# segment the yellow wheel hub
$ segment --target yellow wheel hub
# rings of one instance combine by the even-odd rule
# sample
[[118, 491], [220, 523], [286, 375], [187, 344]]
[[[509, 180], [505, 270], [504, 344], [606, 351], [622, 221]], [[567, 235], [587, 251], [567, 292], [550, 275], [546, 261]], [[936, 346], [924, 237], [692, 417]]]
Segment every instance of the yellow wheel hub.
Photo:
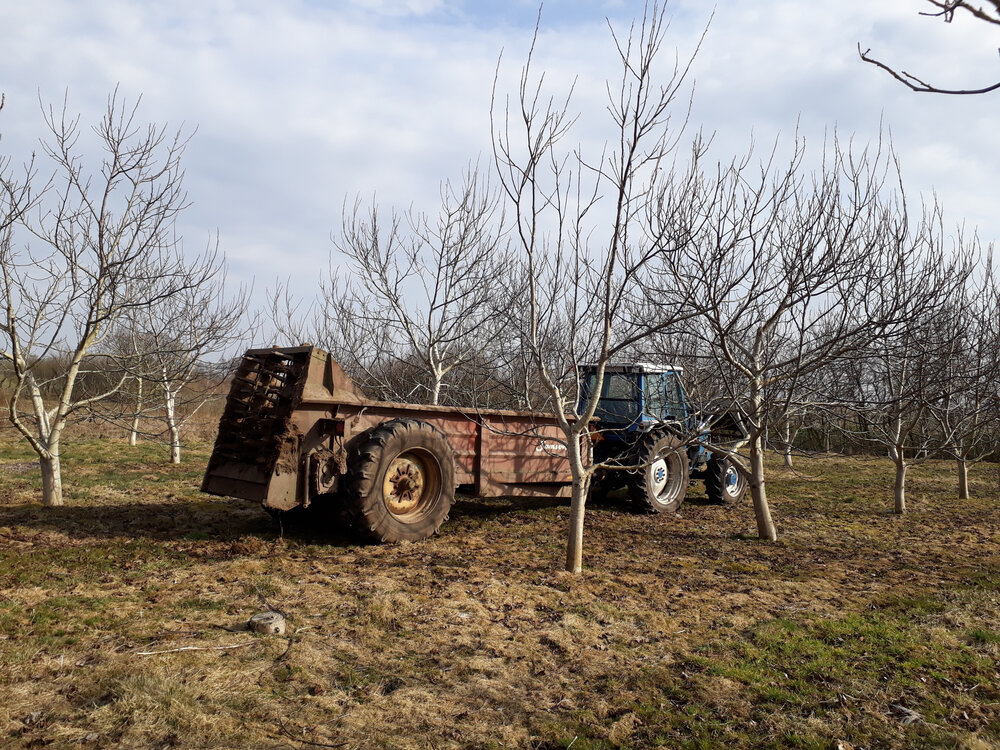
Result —
[[423, 465], [417, 460], [409, 456], [404, 455], [396, 458], [389, 465], [383, 484], [383, 496], [387, 509], [395, 515], [404, 515], [414, 512], [419, 508], [423, 495], [425, 483], [425, 471]]

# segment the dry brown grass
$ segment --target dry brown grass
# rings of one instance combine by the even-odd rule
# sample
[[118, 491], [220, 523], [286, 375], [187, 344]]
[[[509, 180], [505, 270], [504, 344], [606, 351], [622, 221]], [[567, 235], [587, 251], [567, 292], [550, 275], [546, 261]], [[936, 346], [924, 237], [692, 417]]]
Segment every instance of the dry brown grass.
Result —
[[[0, 674], [5, 699], [0, 706], [0, 744], [16, 746], [229, 747], [651, 747], [832, 747], [841, 740], [859, 747], [990, 747], [1000, 743], [1000, 546], [996, 465], [975, 468], [971, 503], [954, 501], [949, 466], [935, 463], [913, 471], [910, 516], [889, 517], [888, 465], [874, 459], [809, 461], [798, 476], [775, 466], [770, 485], [782, 540], [773, 545], [754, 540], [751, 510], [706, 505], [697, 486], [680, 516], [639, 517], [610, 502], [589, 509], [585, 574], [573, 577], [560, 570], [568, 508], [552, 501], [460, 501], [438, 538], [399, 546], [355, 546], [332, 530], [277, 530], [257, 507], [199, 496], [197, 486], [208, 446], [191, 446], [185, 466], [168, 466], [160, 446], [128, 447], [108, 440], [79, 443], [67, 457], [68, 507], [48, 510], [33, 503], [38, 484], [22, 446], [0, 444]], [[254, 636], [240, 629], [251, 613], [276, 607], [290, 618], [288, 637]], [[141, 656], [186, 645], [209, 649]]]

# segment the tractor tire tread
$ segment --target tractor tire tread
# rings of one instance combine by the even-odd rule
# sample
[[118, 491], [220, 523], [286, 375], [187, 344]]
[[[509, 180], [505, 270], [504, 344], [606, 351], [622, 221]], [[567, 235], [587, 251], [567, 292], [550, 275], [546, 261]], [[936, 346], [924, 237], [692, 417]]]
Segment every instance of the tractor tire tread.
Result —
[[646, 467], [629, 476], [628, 489], [633, 508], [639, 513], [652, 514], [678, 510], [683, 502], [689, 482], [689, 468], [687, 458], [680, 440], [666, 431], [653, 430], [643, 437], [635, 447], [632, 460], [638, 464], [648, 463], [653, 457], [657, 445], [663, 445], [663, 441], [669, 441], [669, 450], [680, 451], [683, 476], [677, 497], [665, 507], [653, 501], [649, 481], [649, 473]]
[[735, 495], [726, 491], [725, 477], [729, 463], [729, 459], [724, 457], [713, 457], [709, 459], [705, 473], [705, 480], [706, 495], [711, 502], [720, 505], [734, 505], [740, 502], [746, 495], [748, 484], [744, 478], [740, 483], [741, 487]]

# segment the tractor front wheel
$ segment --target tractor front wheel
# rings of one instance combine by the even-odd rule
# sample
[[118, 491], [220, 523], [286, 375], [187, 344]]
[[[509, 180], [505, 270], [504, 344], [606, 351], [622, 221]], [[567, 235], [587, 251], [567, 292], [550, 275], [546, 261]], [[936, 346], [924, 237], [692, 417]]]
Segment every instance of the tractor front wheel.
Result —
[[708, 462], [705, 477], [706, 493], [710, 501], [720, 504], [735, 504], [742, 500], [746, 493], [749, 484], [744, 474], [740, 472], [728, 457], [720, 456], [713, 456]]
[[642, 466], [637, 473], [629, 476], [629, 493], [634, 506], [642, 512], [655, 513], [678, 510], [683, 502], [689, 483], [689, 463], [683, 444], [676, 436], [655, 432], [649, 434], [640, 442], [634, 455], [634, 461]]

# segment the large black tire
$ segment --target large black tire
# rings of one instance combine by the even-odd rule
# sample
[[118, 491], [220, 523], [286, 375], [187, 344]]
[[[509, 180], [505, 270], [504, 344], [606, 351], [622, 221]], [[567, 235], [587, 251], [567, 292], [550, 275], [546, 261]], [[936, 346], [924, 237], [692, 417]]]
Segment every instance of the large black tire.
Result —
[[629, 494], [635, 509], [647, 513], [658, 513], [677, 510], [684, 501], [689, 483], [689, 463], [684, 446], [676, 436], [658, 432], [652, 432], [645, 436], [636, 447], [634, 462], [643, 466], [636, 473], [629, 475]]
[[706, 493], [711, 502], [728, 505], [740, 502], [745, 496], [748, 487], [748, 483], [745, 475], [738, 471], [728, 457], [722, 456], [713, 456], [707, 463], [705, 478]]
[[364, 537], [379, 542], [417, 541], [433, 536], [447, 517], [454, 499], [455, 473], [453, 452], [444, 435], [430, 424], [414, 419], [399, 419], [384, 423], [373, 430], [367, 439], [360, 444], [350, 457], [345, 496], [345, 504], [357, 532]]

